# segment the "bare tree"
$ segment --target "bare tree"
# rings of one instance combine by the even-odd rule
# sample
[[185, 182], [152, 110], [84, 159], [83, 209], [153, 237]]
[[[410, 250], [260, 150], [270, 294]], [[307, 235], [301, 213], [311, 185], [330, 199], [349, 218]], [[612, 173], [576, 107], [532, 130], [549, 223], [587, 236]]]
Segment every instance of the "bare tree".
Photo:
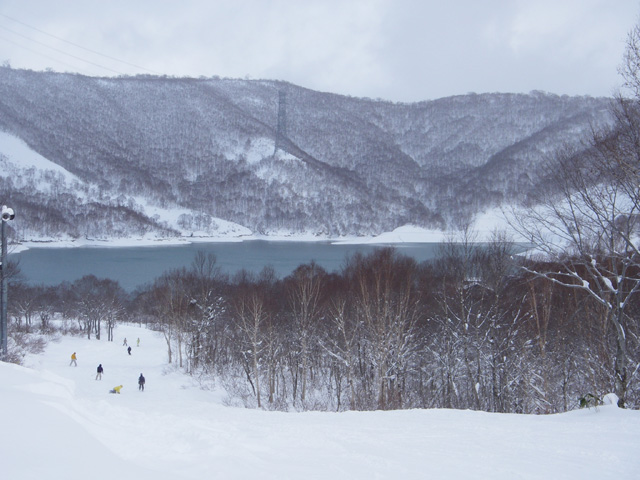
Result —
[[360, 336], [359, 328], [360, 322], [350, 320], [351, 316], [348, 312], [348, 302], [344, 295], [337, 295], [332, 300], [328, 315], [331, 319], [331, 330], [325, 331], [325, 337], [322, 342], [325, 350], [333, 361], [331, 362], [333, 366], [336, 397], [336, 409], [340, 410], [342, 403], [342, 378], [345, 377], [349, 398], [348, 406], [352, 409], [359, 409], [363, 407], [362, 402], [358, 398], [358, 389], [356, 385], [357, 358], [355, 354]]
[[[311, 351], [311, 343], [317, 341], [317, 324], [322, 313], [321, 306], [323, 286], [323, 278], [326, 274], [324, 270], [313, 262], [311, 264], [299, 266], [291, 275], [287, 290], [289, 302], [293, 317], [293, 324], [295, 331], [294, 340], [297, 345], [297, 361], [295, 367], [298, 371], [297, 377], [300, 383], [300, 400], [303, 406], [306, 400], [308, 373]], [[294, 388], [294, 403], [296, 396], [296, 392]]]
[[518, 357], [520, 349], [519, 325], [525, 314], [519, 298], [512, 299], [507, 293], [511, 287], [508, 282], [515, 272], [514, 244], [498, 231], [487, 245], [475, 241], [476, 235], [470, 229], [464, 229], [460, 239], [453, 239], [443, 245], [435, 265], [437, 273], [440, 277], [440, 285], [437, 291], [438, 308], [429, 314], [438, 327], [438, 335], [429, 348], [436, 361], [441, 380], [438, 390], [445, 406], [459, 408], [472, 408], [503, 412], [512, 411], [515, 395], [513, 390], [522, 377]]
[[631, 93], [631, 97], [617, 96], [611, 107], [615, 125], [593, 132], [583, 152], [561, 152], [552, 166], [554, 176], [557, 180], [550, 189], [542, 193], [538, 206], [517, 220], [517, 228], [528, 236], [533, 243], [553, 261], [562, 265], [559, 271], [534, 271], [552, 282], [585, 292], [601, 308], [604, 325], [612, 330], [615, 338], [615, 351], [613, 363], [613, 382], [620, 406], [624, 406], [632, 376], [629, 371], [638, 372], [638, 358], [632, 366], [628, 350], [629, 338], [638, 327], [636, 320], [630, 315], [631, 301], [640, 289], [640, 280], [637, 273], [640, 266], [640, 253], [636, 239], [639, 233], [640, 207], [640, 25], [636, 25], [629, 33], [623, 63], [619, 70], [624, 80], [624, 87]]
[[416, 284], [417, 266], [414, 260], [397, 254], [395, 250], [386, 248], [378, 250], [368, 257], [354, 256], [347, 267], [347, 276], [353, 292], [356, 318], [362, 323], [363, 340], [360, 345], [366, 358], [366, 366], [363, 377], [365, 389], [378, 409], [402, 408], [407, 385], [407, 379], [418, 351], [418, 346], [415, 329], [419, 311], [418, 307], [419, 303], [415, 288]]
[[155, 319], [155, 328], [163, 333], [167, 345], [168, 363], [172, 363], [176, 354], [178, 358], [178, 365], [182, 368], [184, 364], [183, 349], [184, 338], [186, 334], [189, 311], [192, 306], [191, 298], [188, 293], [185, 278], [187, 274], [185, 269], [178, 269], [164, 274], [155, 281], [145, 300], [145, 308]]
[[557, 180], [553, 188], [543, 192], [536, 207], [518, 217], [516, 226], [548, 258], [562, 267], [559, 271], [527, 270], [569, 288], [582, 290], [603, 308], [606, 323], [614, 329], [616, 341], [614, 363], [614, 390], [619, 398], [619, 406], [624, 405], [629, 382], [627, 344], [629, 319], [628, 310], [631, 298], [640, 290], [640, 280], [637, 275], [640, 257], [634, 238], [637, 234], [640, 205], [630, 198], [624, 185], [619, 181], [618, 164], [609, 154], [611, 150], [597, 143], [591, 148], [579, 154], [571, 152], [562, 154], [553, 167]]
[[[480, 390], [484, 383], [482, 343], [486, 343], [486, 317], [477, 313], [477, 305], [482, 299], [484, 295], [477, 295], [477, 290], [469, 287], [477, 283], [477, 236], [466, 223], [460, 231], [460, 236], [450, 238], [441, 245], [435, 265], [440, 281], [439, 288], [436, 294], [439, 310], [430, 312], [430, 316], [438, 326], [438, 332], [441, 337], [431, 344], [430, 350], [437, 360], [437, 364], [441, 379], [439, 393], [445, 406], [452, 408], [459, 406], [460, 396], [468, 393], [473, 399], [473, 404], [476, 409], [481, 409]], [[458, 378], [464, 368], [466, 376], [465, 389], [461, 391]]]
[[241, 354], [247, 379], [256, 398], [258, 408], [262, 408], [260, 387], [261, 369], [261, 361], [263, 356], [265, 345], [264, 330], [267, 317], [264, 294], [259, 285], [252, 283], [247, 283], [239, 286], [236, 296], [233, 300], [234, 318], [242, 337]]
[[185, 294], [190, 297], [189, 317], [186, 326], [188, 330], [187, 335], [189, 371], [200, 367], [211, 368], [215, 367], [221, 347], [222, 336], [225, 326], [223, 322], [227, 309], [226, 302], [222, 295], [225, 293], [227, 276], [223, 274], [217, 264], [217, 256], [199, 251], [195, 255], [191, 269], [185, 276]]
[[640, 24], [636, 24], [630, 31], [627, 36], [625, 53], [623, 57], [623, 62], [618, 70], [624, 81], [623, 86], [629, 90], [635, 98], [640, 98]]
[[124, 311], [123, 300], [126, 294], [116, 281], [108, 279], [99, 279], [92, 275], [87, 275], [76, 281], [70, 286], [69, 297], [72, 310], [83, 327], [88, 339], [90, 339], [93, 332], [97, 340], [101, 339], [102, 325], [103, 320], [108, 323], [108, 340], [112, 340], [112, 332], [115, 324], [122, 316]]

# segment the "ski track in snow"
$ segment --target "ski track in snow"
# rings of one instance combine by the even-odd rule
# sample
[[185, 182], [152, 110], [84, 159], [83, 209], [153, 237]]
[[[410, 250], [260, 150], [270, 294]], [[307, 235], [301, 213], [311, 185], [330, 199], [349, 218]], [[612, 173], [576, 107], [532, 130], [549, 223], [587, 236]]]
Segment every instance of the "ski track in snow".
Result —
[[[0, 403], [4, 416], [0, 447], [2, 477], [13, 480], [55, 478], [70, 480], [112, 478], [146, 480], [220, 478], [225, 479], [485, 479], [634, 479], [640, 473], [640, 413], [611, 406], [547, 416], [515, 415], [449, 410], [412, 410], [381, 412], [272, 412], [224, 406], [224, 393], [216, 389], [202, 390], [193, 378], [166, 364], [166, 343], [160, 334], [132, 325], [118, 325], [113, 342], [67, 336], [49, 344], [44, 354], [26, 358], [26, 368], [0, 363]], [[147, 380], [145, 392], [138, 392], [137, 379], [142, 372]], [[102, 381], [94, 380], [99, 362], [105, 369]], [[119, 384], [124, 385], [121, 395], [109, 394], [108, 390]], [[78, 357], [78, 367], [68, 366], [74, 350]], [[122, 344], [125, 336], [133, 349], [130, 356]]]

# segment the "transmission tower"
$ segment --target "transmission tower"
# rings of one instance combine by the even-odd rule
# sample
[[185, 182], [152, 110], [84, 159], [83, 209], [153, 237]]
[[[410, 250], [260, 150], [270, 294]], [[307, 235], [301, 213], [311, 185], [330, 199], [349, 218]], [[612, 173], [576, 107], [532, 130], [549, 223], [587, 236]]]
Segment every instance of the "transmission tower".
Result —
[[280, 149], [286, 152], [286, 145], [285, 140], [287, 137], [287, 131], [286, 104], [287, 104], [285, 91], [279, 91], [279, 99], [278, 108], [277, 125], [274, 154]]

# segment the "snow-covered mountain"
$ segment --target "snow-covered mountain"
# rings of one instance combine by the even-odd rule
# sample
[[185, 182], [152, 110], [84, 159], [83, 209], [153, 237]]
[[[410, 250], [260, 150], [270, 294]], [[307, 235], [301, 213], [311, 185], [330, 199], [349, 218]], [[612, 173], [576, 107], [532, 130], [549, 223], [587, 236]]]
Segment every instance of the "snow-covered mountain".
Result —
[[[591, 128], [610, 122], [609, 99], [559, 96], [537, 92], [527, 95], [505, 94], [467, 95], [411, 104], [401, 104], [316, 92], [283, 82], [209, 78], [174, 78], [150, 76], [99, 78], [49, 72], [35, 72], [1, 67], [0, 76], [0, 200], [18, 211], [17, 235], [22, 238], [170, 236], [305, 233], [327, 236], [378, 234], [408, 224], [434, 229], [448, 229], [491, 207], [523, 200], [539, 186], [539, 165], [564, 144], [578, 145]], [[280, 107], [281, 149], [275, 149]]]

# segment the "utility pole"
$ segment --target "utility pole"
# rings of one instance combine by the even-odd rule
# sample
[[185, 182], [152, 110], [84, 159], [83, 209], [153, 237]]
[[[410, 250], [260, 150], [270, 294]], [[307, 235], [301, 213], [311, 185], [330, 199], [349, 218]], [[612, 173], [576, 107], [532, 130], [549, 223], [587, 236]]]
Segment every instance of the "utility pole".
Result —
[[0, 256], [0, 285], [1, 289], [0, 302], [0, 345], [2, 356], [2, 360], [6, 360], [8, 349], [8, 335], [7, 306], [8, 297], [7, 290], [7, 281], [8, 275], [6, 259], [7, 255], [7, 250], [6, 225], [7, 221], [15, 219], [15, 213], [12, 209], [2, 205], [0, 228], [1, 245]]

